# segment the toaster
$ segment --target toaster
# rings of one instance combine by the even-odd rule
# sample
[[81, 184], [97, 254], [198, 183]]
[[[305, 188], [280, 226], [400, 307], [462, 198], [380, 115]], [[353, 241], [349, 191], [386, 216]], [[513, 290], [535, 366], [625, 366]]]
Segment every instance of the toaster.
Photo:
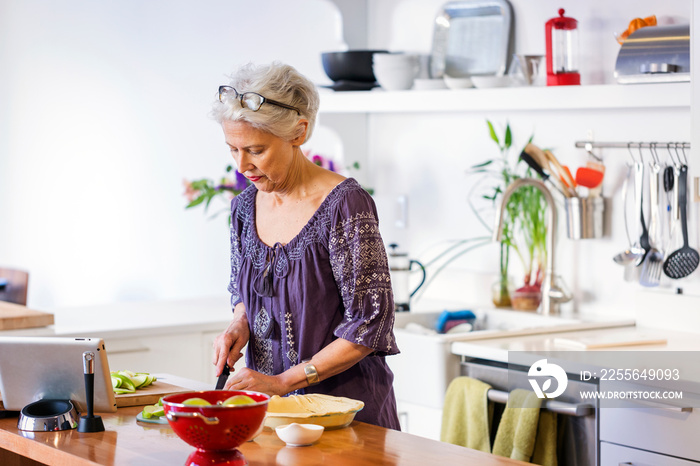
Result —
[[618, 83], [623, 84], [645, 83], [690, 82], [690, 26], [686, 25], [652, 26], [640, 28], [629, 36], [622, 45], [617, 57], [614, 75]]

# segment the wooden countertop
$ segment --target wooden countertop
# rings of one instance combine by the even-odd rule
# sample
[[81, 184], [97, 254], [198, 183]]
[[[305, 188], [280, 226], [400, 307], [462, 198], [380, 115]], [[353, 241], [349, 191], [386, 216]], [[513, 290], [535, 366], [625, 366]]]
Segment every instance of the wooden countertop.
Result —
[[[166, 425], [140, 423], [134, 419], [143, 407], [119, 408], [115, 414], [102, 414], [106, 431], [99, 433], [80, 433], [75, 430], [56, 432], [22, 432], [17, 429], [17, 417], [0, 419], [0, 464], [22, 465], [35, 463], [24, 458], [51, 465], [89, 466], [100, 465], [183, 465], [194, 449], [183, 441]], [[355, 421], [347, 428], [325, 432], [318, 442], [308, 447], [288, 447], [271, 431], [265, 431], [252, 442], [248, 442], [239, 448], [251, 465], [284, 464], [309, 465], [356, 465], [477, 464], [486, 466], [521, 465], [530, 464]]]

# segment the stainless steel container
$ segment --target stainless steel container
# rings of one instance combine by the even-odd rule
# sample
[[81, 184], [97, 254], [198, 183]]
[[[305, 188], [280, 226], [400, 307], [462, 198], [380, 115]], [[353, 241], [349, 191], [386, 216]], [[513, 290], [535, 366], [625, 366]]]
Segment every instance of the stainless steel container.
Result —
[[567, 222], [567, 237], [571, 239], [582, 239], [601, 238], [604, 234], [604, 217], [605, 205], [604, 198], [600, 197], [589, 197], [585, 198], [574, 197], [565, 199], [565, 203]]
[[41, 400], [29, 404], [22, 409], [18, 423], [18, 429], [24, 431], [54, 431], [69, 430], [77, 427], [78, 424], [79, 414], [73, 403], [69, 400]]
[[686, 24], [670, 26], [652, 26], [640, 28], [629, 36], [623, 44], [618, 54], [614, 76], [619, 84], [646, 83], [677, 82], [690, 82], [690, 26]]

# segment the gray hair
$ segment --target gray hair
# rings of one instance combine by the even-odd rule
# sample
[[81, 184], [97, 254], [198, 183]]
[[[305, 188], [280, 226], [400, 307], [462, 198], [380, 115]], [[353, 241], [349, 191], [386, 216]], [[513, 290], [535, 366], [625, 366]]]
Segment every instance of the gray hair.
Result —
[[291, 66], [278, 62], [274, 62], [269, 65], [255, 65], [250, 63], [239, 68], [233, 75], [229, 76], [229, 85], [240, 93], [253, 92], [260, 94], [267, 98], [299, 108], [301, 115], [292, 110], [266, 103], [256, 112], [242, 106], [237, 99], [231, 99], [223, 103], [217, 99], [213, 104], [211, 115], [217, 122], [221, 123], [226, 120], [247, 122], [256, 128], [270, 133], [289, 142], [301, 135], [303, 128], [298, 125], [299, 120], [303, 118], [309, 121], [305, 142], [309, 139], [313, 131], [319, 106], [320, 98], [315, 85]]

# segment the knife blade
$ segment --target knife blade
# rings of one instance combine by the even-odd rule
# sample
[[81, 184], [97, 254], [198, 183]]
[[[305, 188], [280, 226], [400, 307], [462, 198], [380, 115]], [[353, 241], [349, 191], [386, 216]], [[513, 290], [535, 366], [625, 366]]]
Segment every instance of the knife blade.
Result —
[[219, 376], [218, 380], [216, 384], [215, 390], [221, 390], [223, 389], [230, 374], [230, 369], [227, 363], [225, 363], [225, 365], [220, 376]]

